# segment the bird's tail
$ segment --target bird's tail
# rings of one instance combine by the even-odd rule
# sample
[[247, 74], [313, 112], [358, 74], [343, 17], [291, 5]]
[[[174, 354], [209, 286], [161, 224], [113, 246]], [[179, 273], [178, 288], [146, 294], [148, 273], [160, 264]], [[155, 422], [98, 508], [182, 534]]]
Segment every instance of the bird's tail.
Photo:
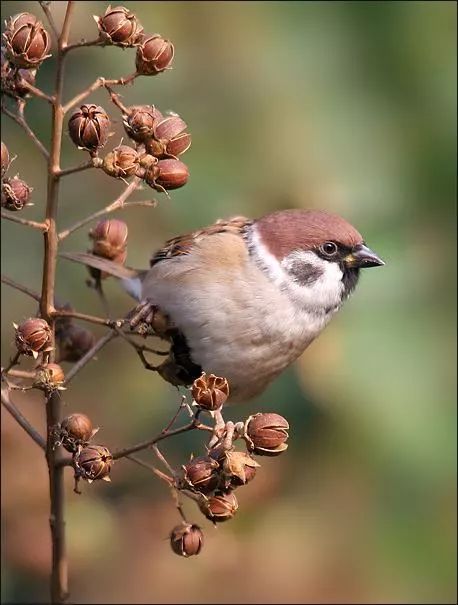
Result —
[[80, 253], [82, 252], [69, 253], [64, 252], [59, 254], [59, 256], [68, 260], [88, 266], [102, 271], [121, 280], [121, 282], [126, 292], [138, 300], [141, 300], [141, 285], [142, 277], [146, 272], [121, 265], [99, 256], [89, 253]]

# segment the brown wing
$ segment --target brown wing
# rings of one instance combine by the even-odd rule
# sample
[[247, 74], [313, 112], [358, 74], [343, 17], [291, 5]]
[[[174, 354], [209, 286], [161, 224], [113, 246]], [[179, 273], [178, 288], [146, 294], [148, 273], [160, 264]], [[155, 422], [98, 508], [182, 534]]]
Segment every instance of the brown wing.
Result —
[[212, 225], [203, 229], [168, 240], [162, 248], [154, 254], [150, 261], [150, 267], [154, 266], [156, 263], [165, 259], [188, 254], [194, 245], [202, 237], [216, 234], [224, 232], [230, 232], [238, 234], [243, 233], [244, 229], [253, 222], [249, 219], [242, 216], [237, 216], [225, 220], [221, 219], [217, 221]]

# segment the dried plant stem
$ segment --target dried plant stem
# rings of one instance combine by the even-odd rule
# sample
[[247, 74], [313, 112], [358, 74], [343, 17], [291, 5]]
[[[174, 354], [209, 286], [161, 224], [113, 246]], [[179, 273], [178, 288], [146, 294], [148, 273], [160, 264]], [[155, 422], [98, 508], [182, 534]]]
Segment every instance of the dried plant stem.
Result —
[[18, 106], [18, 113], [16, 114], [9, 110], [2, 103], [1, 111], [22, 127], [30, 138], [37, 147], [42, 155], [48, 160], [49, 154], [47, 150], [43, 144], [38, 138], [28, 124], [23, 115], [23, 110], [21, 113], [19, 110], [19, 103]]
[[114, 79], [108, 80], [102, 77], [97, 78], [93, 83], [84, 90], [69, 101], [63, 106], [63, 110], [64, 114], [74, 107], [80, 103], [92, 93], [101, 88], [105, 86], [110, 86], [125, 85], [131, 83], [136, 78], [138, 74], [136, 72], [129, 75], [118, 79]]
[[122, 320], [112, 320], [98, 317], [74, 311], [69, 311], [62, 309], [58, 309], [60, 310], [53, 311], [51, 315], [56, 318], [62, 317], [66, 317], [70, 318], [79, 319], [86, 322], [104, 326], [115, 329], [121, 327], [123, 322]]
[[51, 29], [56, 41], [59, 39], [59, 32], [57, 28], [53, 17], [51, 12], [49, 8], [49, 2], [45, 1], [39, 0], [39, 3], [46, 16]]
[[59, 177], [63, 177], [68, 175], [86, 170], [95, 167], [97, 162], [96, 163], [95, 158], [92, 159], [77, 166], [72, 167], [65, 169], [60, 170], [59, 175]]
[[83, 39], [78, 42], [70, 44], [68, 44], [64, 50], [67, 52], [79, 48], [94, 46], [105, 46], [106, 42], [99, 37], [97, 38], [92, 40], [86, 41], [88, 40]]
[[22, 414], [12, 401], [10, 399], [7, 393], [6, 389], [2, 389], [1, 394], [1, 403], [14, 418], [18, 424], [22, 427], [33, 440], [43, 451], [46, 451], [46, 441], [36, 430]]
[[6, 284], [15, 289], [29, 296], [39, 302], [41, 301], [41, 295], [25, 286], [16, 282], [10, 278], [2, 274], [1, 278], [1, 282]]
[[18, 217], [12, 215], [5, 211], [1, 211], [1, 218], [19, 224], [26, 226], [43, 231], [47, 229], [47, 223], [44, 222], [42, 223], [31, 220]]
[[47, 102], [52, 104], [54, 98], [50, 96], [45, 93], [40, 89], [31, 84], [25, 80], [23, 80], [23, 86], [28, 89], [31, 94], [38, 98], [40, 98], [47, 101]]
[[100, 350], [113, 339], [118, 336], [117, 331], [111, 331], [100, 339], [96, 343], [79, 361], [75, 363], [68, 373], [67, 372], [64, 384], [66, 387], [69, 383], [76, 375], [97, 353]]
[[154, 206], [158, 203], [153, 200], [148, 203], [147, 201], [139, 202], [132, 202], [129, 204], [125, 204], [125, 202], [130, 195], [138, 188], [141, 182], [141, 178], [135, 177], [119, 196], [118, 198], [105, 207], [77, 222], [75, 224], [59, 233], [58, 238], [59, 242], [64, 239], [73, 232], [99, 217], [112, 212], [127, 205], [131, 206], [134, 205], [147, 205]]

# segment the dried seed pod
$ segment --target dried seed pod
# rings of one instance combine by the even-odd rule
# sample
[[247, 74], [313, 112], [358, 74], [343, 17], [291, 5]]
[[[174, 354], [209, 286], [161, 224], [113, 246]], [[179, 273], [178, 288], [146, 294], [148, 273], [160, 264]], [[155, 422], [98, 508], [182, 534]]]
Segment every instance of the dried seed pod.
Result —
[[181, 161], [174, 159], [163, 159], [165, 160], [160, 160], [145, 171], [144, 178], [148, 185], [158, 191], [163, 192], [167, 190], [177, 189], [185, 185], [189, 177], [189, 171], [187, 166]]
[[52, 350], [51, 341], [52, 343], [52, 332], [47, 322], [41, 318], [29, 318], [18, 326], [14, 324], [16, 330], [15, 339], [17, 349], [22, 354], [37, 358], [39, 352], [46, 352]]
[[107, 175], [117, 178], [126, 178], [135, 174], [139, 164], [139, 157], [137, 151], [131, 147], [124, 145], [120, 145], [104, 157], [102, 168]]
[[88, 330], [77, 325], [71, 324], [60, 330], [58, 337], [56, 333], [59, 347], [59, 361], [64, 361], [75, 362], [80, 360], [95, 344], [96, 340], [94, 334]]
[[113, 8], [109, 6], [104, 15], [99, 17], [94, 16], [98, 26], [102, 39], [107, 43], [122, 47], [129, 47], [137, 45], [141, 40], [143, 29], [136, 15], [123, 6]]
[[9, 152], [7, 146], [3, 143], [5, 142], [1, 141], [1, 176], [3, 177], [7, 170], [8, 170], [10, 163], [10, 157]]
[[52, 391], [58, 389], [63, 385], [65, 378], [64, 372], [60, 365], [53, 363], [49, 363], [39, 367], [37, 370], [34, 382], [35, 387], [44, 389], [46, 391]]
[[113, 460], [110, 451], [106, 447], [99, 445], [87, 445], [74, 456], [73, 462], [76, 476], [84, 479], [90, 482], [100, 479], [110, 481], [109, 476]]
[[39, 67], [43, 60], [50, 56], [47, 54], [50, 46], [50, 40], [49, 35], [39, 20], [33, 15], [29, 13], [20, 13], [10, 18], [6, 25], [6, 27], [3, 37], [5, 41], [7, 54], [10, 59], [16, 66], [28, 68]]
[[187, 125], [178, 115], [172, 115], [166, 117], [159, 122], [155, 128], [154, 133], [154, 138], [148, 140], [145, 144], [146, 151], [151, 154], [159, 158], [170, 156], [176, 157], [188, 150], [191, 144], [191, 135], [185, 132]]
[[90, 230], [89, 236], [93, 241], [93, 247], [92, 252], [96, 255], [112, 260], [121, 255], [125, 250], [127, 244], [128, 228], [125, 222], [117, 219], [106, 219], [99, 222], [94, 229]]
[[209, 456], [204, 456], [202, 457], [194, 458], [187, 464], [182, 467], [184, 472], [183, 479], [183, 484], [189, 486], [190, 486], [196, 490], [206, 494], [211, 492], [217, 487], [219, 480], [218, 470], [219, 466], [218, 462]]
[[245, 428], [245, 438], [249, 450], [257, 455], [275, 456], [286, 450], [288, 446], [285, 442], [288, 438], [288, 434], [289, 424], [285, 418], [275, 413], [258, 413], [246, 419]]
[[234, 488], [246, 484], [254, 478], [256, 473], [256, 468], [260, 467], [260, 464], [253, 459], [250, 455], [245, 452], [237, 451], [227, 451], [225, 457], [223, 464], [223, 470], [226, 480], [226, 488], [232, 487]]
[[216, 376], [212, 374], [208, 375], [203, 372], [202, 376], [195, 380], [192, 386], [192, 395], [196, 403], [203, 409], [213, 411], [218, 409], [224, 404], [228, 397], [229, 393], [229, 386], [228, 381], [224, 378]]
[[223, 522], [232, 518], [235, 514], [238, 508], [238, 502], [235, 494], [231, 491], [227, 492], [219, 492], [207, 499], [202, 499], [199, 504], [199, 507], [202, 513], [210, 520], [214, 522]]
[[109, 117], [102, 107], [92, 104], [84, 104], [71, 115], [68, 124], [68, 128], [69, 134], [76, 147], [86, 150], [90, 152], [94, 152], [98, 149], [103, 147], [107, 142], [111, 125]]
[[27, 84], [35, 85], [36, 74], [37, 70], [32, 68], [28, 69], [24, 68], [19, 68], [10, 62], [6, 57], [2, 50], [1, 57], [1, 89], [3, 93], [15, 99], [24, 98], [30, 95], [30, 94]]
[[129, 137], [138, 142], [142, 143], [146, 141], [154, 135], [154, 130], [156, 125], [163, 117], [160, 111], [153, 106], [149, 105], [139, 105], [127, 108], [127, 112], [123, 116], [123, 125]]
[[73, 453], [78, 451], [81, 446], [85, 446], [97, 430], [94, 430], [91, 420], [87, 415], [80, 413], [75, 413], [63, 419], [60, 425], [58, 433], [58, 439], [62, 444], [64, 448]]
[[204, 540], [204, 536], [200, 527], [194, 524], [183, 523], [173, 528], [170, 535], [170, 542], [173, 552], [180, 556], [187, 557], [199, 554], [202, 548]]
[[5, 179], [2, 183], [1, 202], [1, 206], [11, 211], [20, 211], [28, 204], [32, 190], [23, 180], [16, 177]]
[[136, 60], [136, 64], [137, 72], [142, 75], [155, 75], [165, 70], [170, 68], [174, 55], [174, 46], [170, 41], [157, 34], [143, 38], [137, 49]]

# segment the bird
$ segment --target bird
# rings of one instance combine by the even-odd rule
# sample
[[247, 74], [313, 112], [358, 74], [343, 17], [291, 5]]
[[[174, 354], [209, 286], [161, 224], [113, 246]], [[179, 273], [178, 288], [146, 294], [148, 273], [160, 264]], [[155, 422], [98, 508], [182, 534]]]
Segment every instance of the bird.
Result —
[[150, 310], [159, 312], [167, 323], [161, 336], [170, 342], [170, 352], [158, 371], [166, 380], [177, 386], [188, 386], [204, 372], [227, 378], [230, 386], [229, 403], [247, 401], [261, 394], [273, 380], [295, 361], [318, 336], [355, 289], [362, 269], [385, 265], [380, 257], [367, 246], [361, 234], [341, 216], [323, 210], [292, 209], [272, 212], [256, 219], [237, 216], [224, 220], [220, 219], [210, 226], [169, 240], [151, 257], [149, 270], [136, 270], [89, 253], [61, 253], [65, 258], [84, 264], [119, 278], [127, 292], [139, 301], [140, 317], [151, 316]]

